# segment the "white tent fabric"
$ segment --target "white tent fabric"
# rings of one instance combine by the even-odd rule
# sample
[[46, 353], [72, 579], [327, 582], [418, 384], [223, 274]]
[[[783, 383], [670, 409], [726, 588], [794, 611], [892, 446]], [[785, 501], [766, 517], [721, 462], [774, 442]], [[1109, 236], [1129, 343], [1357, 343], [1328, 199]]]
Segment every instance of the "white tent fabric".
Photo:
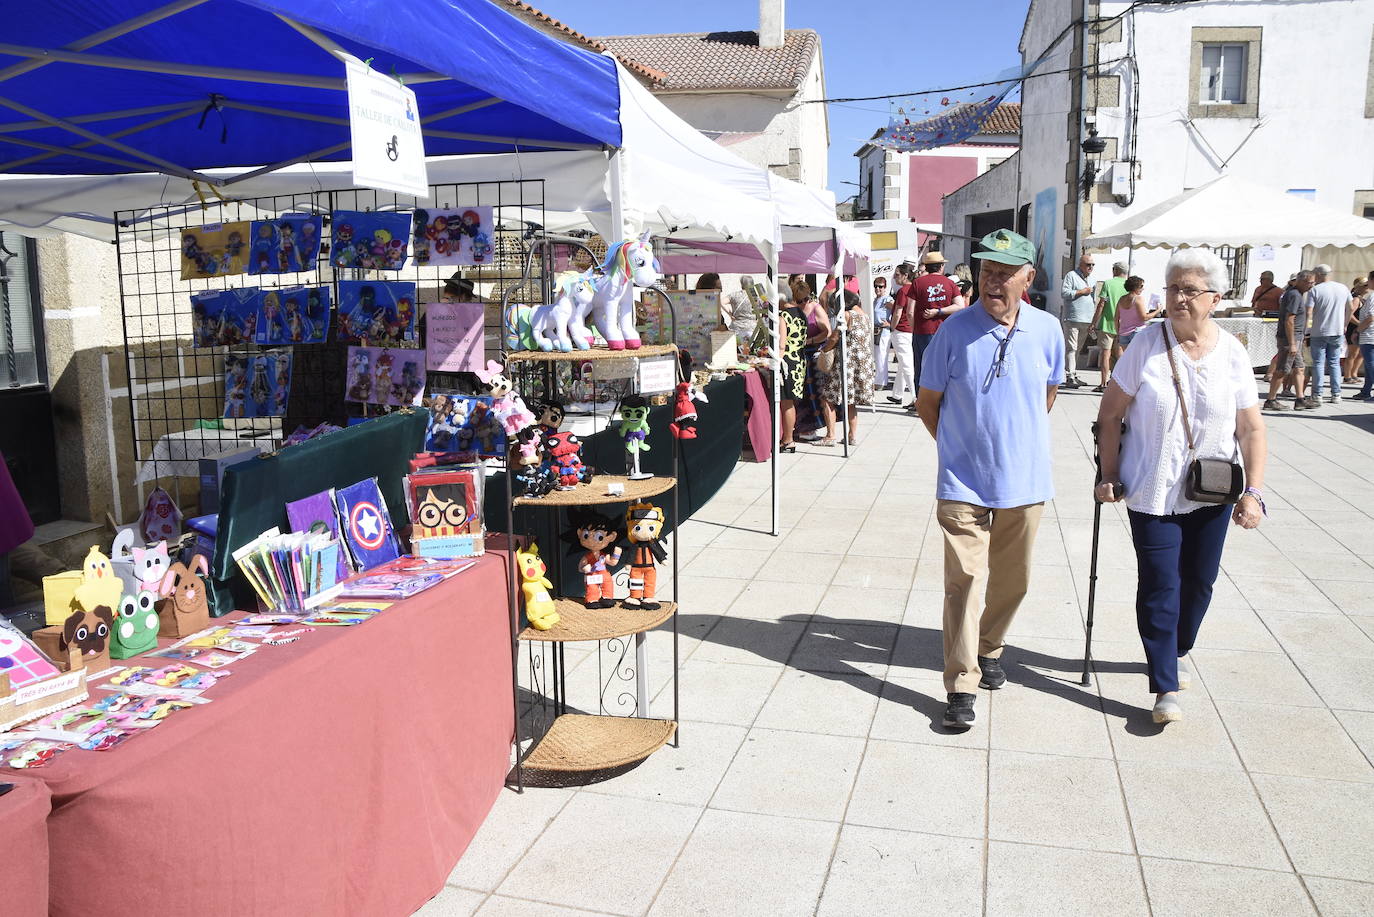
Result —
[[1374, 244], [1374, 221], [1336, 210], [1229, 174], [1161, 202], [1085, 239], [1083, 245], [1101, 248], [1215, 246], [1302, 246], [1306, 245], [1367, 246]]

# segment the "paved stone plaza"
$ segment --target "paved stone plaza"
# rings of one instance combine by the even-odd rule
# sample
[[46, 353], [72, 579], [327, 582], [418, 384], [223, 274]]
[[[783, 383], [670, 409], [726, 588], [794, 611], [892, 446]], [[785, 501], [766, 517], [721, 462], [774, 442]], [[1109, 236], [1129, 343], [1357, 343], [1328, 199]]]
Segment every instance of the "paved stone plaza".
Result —
[[[1349, 402], [1301, 415], [1269, 416], [1268, 521], [1254, 533], [1232, 528], [1213, 605], [1192, 658], [1196, 675], [1181, 724], [1155, 727], [1134, 620], [1134, 565], [1124, 507], [1103, 508], [1093, 684], [1079, 686], [1092, 531], [1090, 425], [1099, 397], [1066, 391], [1053, 412], [1058, 499], [1044, 513], [1030, 592], [1008, 639], [1006, 689], [978, 694], [978, 726], [961, 736], [942, 729], [941, 634], [942, 545], [933, 515], [934, 445], [918, 421], [892, 409], [863, 415], [860, 444], [846, 461], [837, 449], [805, 447], [781, 459], [781, 537], [769, 537], [768, 466], [741, 464], [725, 489], [681, 531], [681, 748], [664, 748], [635, 770], [585, 788], [504, 792], [443, 892], [418, 913], [428, 917], [455, 915], [867, 915], [1350, 915], [1374, 913], [1374, 580], [1363, 556], [1374, 537], [1374, 406]], [[568, 650], [570, 703], [596, 709], [596, 659]], [[657, 689], [666, 682], [669, 640], [651, 634], [651, 674]], [[671, 716], [671, 694], [660, 694], [653, 713]]]

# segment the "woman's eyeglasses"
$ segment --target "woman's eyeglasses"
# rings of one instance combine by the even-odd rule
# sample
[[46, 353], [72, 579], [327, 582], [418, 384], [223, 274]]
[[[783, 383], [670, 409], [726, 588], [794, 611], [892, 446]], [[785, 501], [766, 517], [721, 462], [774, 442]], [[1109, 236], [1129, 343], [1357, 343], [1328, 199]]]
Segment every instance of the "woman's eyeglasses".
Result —
[[990, 367], [984, 382], [984, 390], [990, 387], [993, 379], [1006, 376], [1009, 364], [1008, 353], [1013, 336], [1018, 329], [1013, 326], [998, 343], [994, 361]]
[[1191, 302], [1199, 296], [1205, 293], [1215, 293], [1219, 291], [1208, 289], [1203, 289], [1181, 288], [1175, 285], [1170, 285], [1165, 288], [1166, 293], [1172, 297], [1182, 296], [1186, 301]]

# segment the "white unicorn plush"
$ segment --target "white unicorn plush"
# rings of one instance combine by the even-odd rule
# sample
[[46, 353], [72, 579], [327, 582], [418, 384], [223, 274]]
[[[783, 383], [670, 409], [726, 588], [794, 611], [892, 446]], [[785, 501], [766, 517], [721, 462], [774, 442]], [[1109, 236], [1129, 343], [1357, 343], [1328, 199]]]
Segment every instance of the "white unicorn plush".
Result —
[[649, 243], [650, 233], [646, 231], [639, 239], [625, 240], [614, 245], [608, 250], [606, 259], [600, 268], [601, 273], [596, 282], [596, 294], [592, 305], [595, 324], [611, 350], [638, 349], [641, 343], [635, 321], [634, 288], [654, 286], [659, 280], [659, 268]]
[[590, 333], [584, 324], [594, 296], [593, 276], [591, 271], [581, 273], [569, 271], [558, 274], [555, 284], [557, 295], [554, 304], [536, 307], [531, 320], [531, 331], [540, 350], [568, 352], [575, 346], [579, 349], [590, 349]]

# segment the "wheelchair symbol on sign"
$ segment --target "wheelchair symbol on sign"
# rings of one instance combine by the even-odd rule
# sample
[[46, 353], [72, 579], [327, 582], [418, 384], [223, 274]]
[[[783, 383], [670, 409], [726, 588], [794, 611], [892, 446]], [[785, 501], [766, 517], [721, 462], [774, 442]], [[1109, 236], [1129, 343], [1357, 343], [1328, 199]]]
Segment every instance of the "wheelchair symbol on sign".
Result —
[[394, 134], [390, 141], [386, 146], [386, 153], [389, 160], [395, 162], [398, 158], [398, 153], [397, 146], [398, 142], [397, 138]]

